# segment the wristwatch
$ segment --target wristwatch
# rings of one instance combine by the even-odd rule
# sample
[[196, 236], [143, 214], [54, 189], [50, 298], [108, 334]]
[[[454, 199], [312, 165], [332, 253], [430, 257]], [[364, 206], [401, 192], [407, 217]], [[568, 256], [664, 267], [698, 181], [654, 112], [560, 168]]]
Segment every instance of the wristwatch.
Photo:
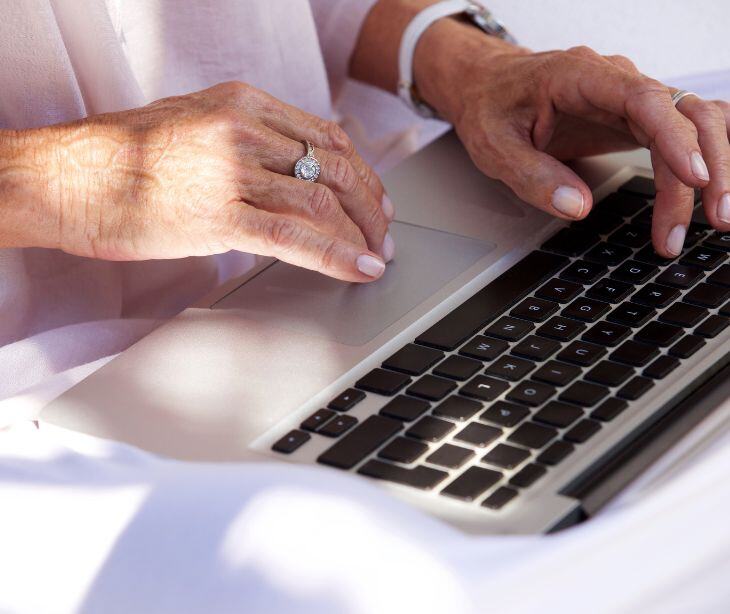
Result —
[[512, 43], [517, 43], [500, 21], [496, 19], [488, 9], [478, 2], [471, 0], [444, 0], [427, 7], [416, 15], [404, 31], [400, 45], [399, 60], [399, 74], [398, 93], [401, 99], [412, 109], [422, 117], [433, 118], [437, 116], [436, 111], [421, 99], [414, 83], [413, 74], [413, 58], [416, 46], [421, 36], [429, 26], [439, 19], [456, 15], [462, 15], [487, 34]]

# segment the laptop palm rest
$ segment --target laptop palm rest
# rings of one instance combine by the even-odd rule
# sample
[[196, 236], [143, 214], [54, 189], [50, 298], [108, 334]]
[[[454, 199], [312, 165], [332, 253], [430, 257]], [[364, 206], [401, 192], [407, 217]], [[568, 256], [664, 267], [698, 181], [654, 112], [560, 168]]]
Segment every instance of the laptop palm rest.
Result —
[[493, 246], [480, 240], [404, 223], [395, 222], [391, 231], [399, 251], [381, 279], [371, 284], [346, 283], [278, 261], [215, 304], [213, 310], [240, 310], [248, 319], [268, 323], [275, 322], [279, 328], [352, 346], [363, 346], [492, 251]]

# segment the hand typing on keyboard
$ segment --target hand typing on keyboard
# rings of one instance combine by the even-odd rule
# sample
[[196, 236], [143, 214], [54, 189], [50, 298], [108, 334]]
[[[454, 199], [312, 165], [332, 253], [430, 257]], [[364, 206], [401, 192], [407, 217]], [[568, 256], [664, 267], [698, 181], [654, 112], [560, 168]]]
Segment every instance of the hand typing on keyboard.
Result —
[[[586, 47], [537, 54], [485, 34], [463, 21], [444, 18], [425, 31], [414, 57], [414, 77], [421, 98], [452, 123], [475, 163], [486, 175], [504, 181], [525, 201], [558, 217], [573, 220], [585, 218], [593, 206], [590, 189], [562, 160], [643, 146], [651, 150], [656, 186], [656, 197], [650, 238], [657, 252], [664, 257], [678, 256], [688, 232], [693, 209], [693, 189], [701, 189], [707, 220], [719, 231], [730, 231], [730, 146], [728, 142], [730, 103], [685, 96], [675, 107], [672, 100], [673, 89], [640, 73], [630, 60], [621, 56], [602, 56]], [[623, 240], [631, 248], [644, 239], [627, 228]]]

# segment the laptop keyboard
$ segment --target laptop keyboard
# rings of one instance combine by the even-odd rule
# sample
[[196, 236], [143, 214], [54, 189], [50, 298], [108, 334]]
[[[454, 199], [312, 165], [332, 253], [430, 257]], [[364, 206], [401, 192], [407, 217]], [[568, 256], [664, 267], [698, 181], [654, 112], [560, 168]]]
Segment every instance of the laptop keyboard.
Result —
[[[730, 233], [713, 232], [697, 204], [683, 254], [673, 261], [659, 257], [651, 247], [651, 208], [654, 191], [653, 181], [636, 176], [596, 206], [588, 218], [558, 232], [544, 244], [393, 355], [274, 444], [274, 451], [289, 455], [315, 437], [333, 438], [333, 443], [317, 459], [319, 463], [419, 489], [437, 491], [441, 495], [493, 510], [501, 509], [544, 476], [628, 408], [730, 324]], [[389, 398], [379, 412], [360, 421], [346, 413], [370, 394]]]

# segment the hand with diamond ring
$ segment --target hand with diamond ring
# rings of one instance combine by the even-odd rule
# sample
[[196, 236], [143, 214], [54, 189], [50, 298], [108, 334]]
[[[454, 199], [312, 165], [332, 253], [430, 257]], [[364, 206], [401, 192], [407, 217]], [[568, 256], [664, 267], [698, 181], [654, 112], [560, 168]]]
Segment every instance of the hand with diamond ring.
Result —
[[[347, 281], [368, 282], [381, 276], [395, 249], [387, 227], [393, 218], [393, 208], [376, 173], [363, 162], [342, 128], [286, 104], [251, 86], [231, 81], [194, 94], [160, 100], [142, 108], [87, 118], [78, 122], [24, 131], [0, 131], [0, 200], [4, 207], [0, 247], [28, 246], [58, 248], [77, 255], [112, 260], [134, 260], [215, 254], [234, 249], [270, 256]], [[293, 177], [294, 163], [306, 153], [304, 142], [310, 141], [322, 170], [316, 183]]]

